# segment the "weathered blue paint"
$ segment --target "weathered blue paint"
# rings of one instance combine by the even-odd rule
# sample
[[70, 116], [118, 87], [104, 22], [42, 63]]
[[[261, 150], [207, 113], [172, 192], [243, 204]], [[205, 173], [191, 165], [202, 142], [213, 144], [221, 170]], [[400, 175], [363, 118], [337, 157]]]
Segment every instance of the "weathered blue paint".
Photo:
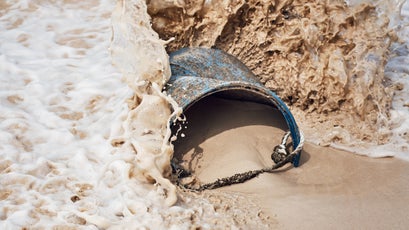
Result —
[[[262, 103], [269, 104], [279, 109], [283, 115], [290, 130], [292, 136], [294, 149], [300, 144], [300, 131], [292, 114], [284, 102], [273, 92], [260, 83], [256, 76], [242, 63], [236, 58], [220, 50], [205, 48], [184, 48], [170, 54], [170, 62], [172, 75], [167, 85], [166, 90], [181, 107], [186, 110], [196, 102], [212, 94], [222, 92], [227, 94], [234, 93], [235, 97], [245, 100], [256, 101]], [[301, 151], [294, 160], [293, 165], [298, 167]]]

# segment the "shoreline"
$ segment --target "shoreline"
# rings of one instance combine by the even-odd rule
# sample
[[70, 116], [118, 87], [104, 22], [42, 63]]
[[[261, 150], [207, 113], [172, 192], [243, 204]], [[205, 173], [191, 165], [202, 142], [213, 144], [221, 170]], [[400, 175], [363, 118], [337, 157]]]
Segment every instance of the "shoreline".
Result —
[[261, 210], [277, 221], [279, 229], [403, 229], [409, 225], [407, 214], [409, 210], [409, 192], [409, 162], [394, 158], [371, 158], [327, 147], [321, 147], [306, 143], [301, 160], [302, 165], [276, 174], [265, 174], [245, 184], [223, 188], [222, 190], [240, 192], [258, 204]]

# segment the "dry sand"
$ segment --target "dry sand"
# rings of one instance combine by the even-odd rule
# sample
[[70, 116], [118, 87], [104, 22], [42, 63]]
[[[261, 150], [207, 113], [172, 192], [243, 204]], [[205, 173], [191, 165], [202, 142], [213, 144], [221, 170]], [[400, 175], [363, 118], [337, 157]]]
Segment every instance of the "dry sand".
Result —
[[[215, 191], [222, 193], [236, 192], [256, 203], [263, 212], [270, 217], [271, 226], [281, 229], [405, 229], [409, 224], [409, 163], [395, 158], [370, 158], [326, 147], [315, 146], [307, 143], [302, 154], [300, 167], [296, 168], [289, 165], [273, 174], [265, 174], [246, 183], [223, 188]], [[286, 128], [285, 122], [278, 111], [268, 106], [246, 102], [234, 101], [212, 97], [203, 100], [187, 111], [186, 115], [189, 122], [184, 132], [186, 136], [175, 142], [175, 157], [183, 161], [182, 165], [193, 172], [202, 182], [210, 182], [218, 178], [249, 170], [271, 165], [270, 154], [272, 149], [280, 140]], [[231, 206], [238, 207], [237, 203]]]

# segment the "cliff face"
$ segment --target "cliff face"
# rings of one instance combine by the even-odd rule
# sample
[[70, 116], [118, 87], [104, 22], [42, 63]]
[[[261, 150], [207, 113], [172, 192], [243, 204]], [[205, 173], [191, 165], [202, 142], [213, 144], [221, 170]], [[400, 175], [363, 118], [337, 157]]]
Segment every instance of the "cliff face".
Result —
[[382, 143], [388, 140], [388, 132], [378, 128], [388, 126], [388, 112], [391, 102], [392, 90], [386, 85], [383, 72], [387, 57], [387, 50], [394, 37], [387, 28], [388, 19], [379, 15], [374, 6], [367, 4], [350, 7], [342, 1], [333, 0], [329, 1], [278, 0], [272, 1], [248, 0], [210, 1], [165, 1], [164, 5], [152, 0], [148, 4], [148, 11], [152, 18], [153, 27], [163, 40], [174, 39], [167, 46], [168, 52], [182, 47], [193, 46], [202, 46], [218, 48], [236, 56], [254, 72], [266, 86], [273, 90], [291, 107], [306, 129], [313, 128], [318, 125], [322, 128], [332, 130], [334, 127], [353, 135], [347, 138], [336, 134], [321, 142], [337, 140], [343, 143], [352, 138]]

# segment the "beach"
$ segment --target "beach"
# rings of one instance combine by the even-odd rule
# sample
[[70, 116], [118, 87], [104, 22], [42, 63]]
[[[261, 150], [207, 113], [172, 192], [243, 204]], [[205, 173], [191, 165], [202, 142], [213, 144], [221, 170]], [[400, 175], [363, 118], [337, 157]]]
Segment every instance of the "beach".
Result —
[[407, 219], [407, 202], [409, 202], [407, 177], [409, 165], [406, 161], [391, 158], [373, 159], [354, 155], [350, 153], [333, 149], [329, 147], [318, 147], [307, 143], [304, 153], [304, 158], [309, 158], [301, 168], [288, 170], [277, 175], [265, 175], [244, 186], [239, 185], [235, 188], [225, 189], [242, 192], [259, 204], [262, 210], [270, 216], [277, 224], [278, 229], [361, 229], [405, 229], [408, 224]]
[[[107, 0], [82, 2], [76, 1], [33, 1], [18, 0], [0, 2], [0, 154], [0, 229], [344, 229], [406, 229], [409, 197], [409, 138], [408, 81], [409, 5], [408, 1], [266, 1], [175, 1]], [[169, 54], [177, 49], [190, 46], [214, 47], [233, 55], [246, 65], [266, 87], [272, 90], [287, 104], [306, 140], [298, 168], [288, 164], [272, 173], [265, 173], [247, 182], [218, 189], [195, 192], [178, 187], [170, 162], [176, 159], [192, 176], [184, 179], [205, 183], [237, 173], [272, 166], [271, 153], [288, 128], [280, 112], [274, 107], [253, 102], [233, 100], [217, 95], [202, 99], [185, 112], [166, 92], [166, 83], [172, 75], [169, 63]], [[171, 128], [172, 118], [186, 114], [187, 124], [177, 135]]]

